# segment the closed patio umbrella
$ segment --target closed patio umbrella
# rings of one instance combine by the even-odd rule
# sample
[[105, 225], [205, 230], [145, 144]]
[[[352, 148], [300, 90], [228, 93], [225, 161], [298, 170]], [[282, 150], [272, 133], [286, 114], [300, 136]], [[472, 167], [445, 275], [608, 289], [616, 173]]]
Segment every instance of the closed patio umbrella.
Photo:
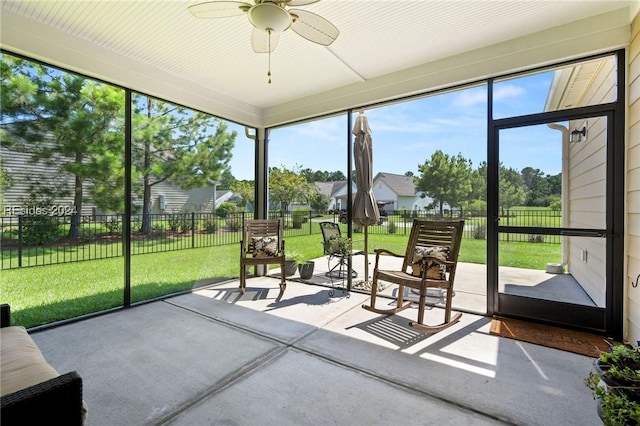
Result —
[[357, 191], [354, 202], [353, 209], [353, 222], [364, 227], [364, 240], [365, 284], [369, 282], [368, 267], [368, 225], [377, 224], [380, 220], [380, 216], [377, 204], [372, 189], [372, 147], [371, 130], [363, 110], [361, 108], [356, 119], [352, 133], [355, 135], [354, 148], [354, 155], [356, 174], [356, 183]]

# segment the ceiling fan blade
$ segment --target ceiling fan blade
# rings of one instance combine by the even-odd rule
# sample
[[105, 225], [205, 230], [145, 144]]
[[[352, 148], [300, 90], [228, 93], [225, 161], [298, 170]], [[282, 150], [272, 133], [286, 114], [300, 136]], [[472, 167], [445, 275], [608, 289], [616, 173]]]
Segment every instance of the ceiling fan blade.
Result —
[[304, 6], [315, 3], [319, 2], [321, 0], [288, 0], [290, 1], [285, 1], [287, 7], [288, 6], [292, 6], [296, 7], [300, 6]]
[[298, 34], [310, 41], [327, 46], [331, 44], [338, 36], [340, 32], [333, 24], [321, 16], [314, 13], [299, 9], [289, 9], [290, 14], [292, 15], [293, 21], [291, 28]]
[[234, 16], [243, 14], [253, 6], [249, 3], [238, 1], [212, 1], [193, 5], [188, 7], [188, 9], [196, 18], [221, 18]]
[[253, 28], [251, 36], [251, 42], [254, 52], [259, 53], [266, 53], [273, 52], [279, 40], [279, 33], [272, 30], [270, 37], [268, 32]]

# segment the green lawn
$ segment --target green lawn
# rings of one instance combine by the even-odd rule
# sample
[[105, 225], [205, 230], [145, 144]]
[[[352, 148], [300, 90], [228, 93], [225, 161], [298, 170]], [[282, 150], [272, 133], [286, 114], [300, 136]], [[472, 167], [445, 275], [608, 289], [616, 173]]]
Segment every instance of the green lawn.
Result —
[[[16, 323], [30, 327], [123, 305], [124, 271], [124, 258], [116, 258], [7, 270], [2, 272], [2, 302], [11, 304]], [[131, 256], [131, 300], [135, 302], [189, 289], [211, 282], [238, 277], [237, 267], [239, 250], [236, 245]]]
[[[124, 271], [124, 261], [122, 257], [115, 258], [6, 270], [2, 272], [2, 302], [11, 304], [15, 323], [31, 327], [117, 307], [123, 305]], [[238, 274], [239, 244], [131, 256], [131, 298], [133, 303], [205, 285], [209, 283], [237, 278]], [[500, 265], [544, 270], [547, 262], [557, 262], [560, 255], [560, 244], [500, 243]], [[320, 234], [286, 238], [287, 251], [298, 251], [303, 257], [314, 258], [323, 256], [322, 238]], [[369, 252], [379, 247], [387, 248], [398, 253], [404, 253], [408, 235], [369, 234]], [[461, 262], [486, 263], [486, 241], [464, 238], [459, 258]], [[354, 233], [354, 250], [362, 249], [364, 234]]]

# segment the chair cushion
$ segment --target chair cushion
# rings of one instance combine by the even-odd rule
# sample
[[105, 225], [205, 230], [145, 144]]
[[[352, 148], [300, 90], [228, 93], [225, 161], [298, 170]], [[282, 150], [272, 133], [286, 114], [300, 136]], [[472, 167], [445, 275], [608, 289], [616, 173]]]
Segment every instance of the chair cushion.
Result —
[[[24, 327], [20, 326], [0, 327], [0, 372], [0, 395], [4, 396], [60, 376], [57, 372], [45, 359], [40, 350], [31, 338]], [[82, 417], [83, 425], [86, 421], [88, 410], [86, 402], [82, 400]]]
[[412, 271], [412, 275], [417, 276], [422, 276], [423, 268], [426, 268], [426, 277], [433, 279], [445, 279], [445, 266], [440, 264], [433, 260], [426, 258], [432, 257], [442, 261], [446, 261], [449, 251], [449, 247], [445, 246], [435, 246], [433, 247], [416, 247], [414, 250], [414, 254], [411, 265]]
[[278, 237], [274, 236], [269, 236], [267, 237], [252, 237], [253, 251], [253, 257], [256, 258], [274, 257], [278, 255]]
[[41, 352], [26, 331], [24, 327], [18, 326], [13, 326], [0, 329], [0, 338], [1, 344], [0, 355], [0, 364], [2, 369], [1, 384], [1, 394], [4, 395], [32, 386], [50, 379], [60, 376], [45, 360]]

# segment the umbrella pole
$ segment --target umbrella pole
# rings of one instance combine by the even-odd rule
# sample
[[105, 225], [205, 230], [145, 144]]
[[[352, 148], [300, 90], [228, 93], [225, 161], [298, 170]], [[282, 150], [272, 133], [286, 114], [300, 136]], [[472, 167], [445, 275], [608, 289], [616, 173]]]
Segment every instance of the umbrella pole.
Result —
[[368, 266], [368, 225], [367, 225], [365, 226], [364, 227], [364, 269], [365, 273], [364, 282], [365, 284], [369, 283]]

